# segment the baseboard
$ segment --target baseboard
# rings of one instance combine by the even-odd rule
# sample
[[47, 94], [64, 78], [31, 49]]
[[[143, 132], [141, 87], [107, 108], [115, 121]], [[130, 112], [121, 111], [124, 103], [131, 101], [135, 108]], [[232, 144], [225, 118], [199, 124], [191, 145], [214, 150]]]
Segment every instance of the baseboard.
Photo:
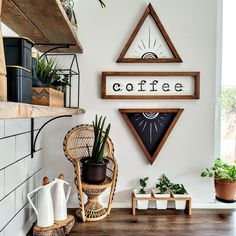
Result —
[[[193, 203], [192, 206], [193, 209], [236, 209], [236, 203], [224, 203], [214, 200], [212, 202], [204, 203]], [[112, 204], [112, 208], [131, 208], [131, 204], [127, 202], [128, 203], [114, 203]], [[149, 207], [151, 208], [155, 208], [155, 206], [153, 205]]]

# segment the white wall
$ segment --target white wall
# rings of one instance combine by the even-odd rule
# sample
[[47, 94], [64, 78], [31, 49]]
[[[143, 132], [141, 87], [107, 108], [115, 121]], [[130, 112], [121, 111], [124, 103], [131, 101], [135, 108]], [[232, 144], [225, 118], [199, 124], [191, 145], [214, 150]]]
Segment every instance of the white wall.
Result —
[[[152, 186], [159, 176], [164, 173], [174, 181], [184, 184], [193, 198], [194, 207], [210, 207], [214, 194], [212, 180], [202, 179], [200, 175], [201, 170], [208, 166], [211, 166], [214, 160], [214, 126], [216, 63], [216, 55], [217, 1], [213, 0], [153, 0], [149, 1], [143, 0], [136, 1], [132, 0], [107, 1], [107, 8], [103, 9], [94, 1], [81, 0], [75, 2], [79, 25], [79, 36], [85, 52], [78, 56], [81, 70], [81, 107], [86, 108], [86, 114], [73, 119], [73, 122], [69, 119], [59, 120], [46, 128], [44, 139], [44, 170], [46, 174], [57, 175], [62, 171], [73, 184], [73, 168], [63, 155], [62, 147], [63, 139], [69, 128], [76, 124], [90, 123], [96, 114], [105, 115], [112, 125], [111, 136], [115, 146], [115, 151], [119, 166], [119, 175], [114, 202], [114, 206], [121, 207], [130, 206], [130, 193], [134, 187], [139, 177], [150, 176], [150, 186]], [[180, 100], [176, 101], [152, 100], [148, 101], [136, 100], [101, 100], [101, 72], [106, 70], [123, 71], [201, 71], [201, 100]], [[182, 59], [183, 64], [119, 64], [115, 62], [124, 45], [140, 18], [149, 2], [152, 3]], [[184, 111], [153, 165], [149, 165], [143, 153], [130, 132], [118, 111], [119, 108], [184, 108]], [[69, 206], [78, 206], [77, 194], [75, 188]]]

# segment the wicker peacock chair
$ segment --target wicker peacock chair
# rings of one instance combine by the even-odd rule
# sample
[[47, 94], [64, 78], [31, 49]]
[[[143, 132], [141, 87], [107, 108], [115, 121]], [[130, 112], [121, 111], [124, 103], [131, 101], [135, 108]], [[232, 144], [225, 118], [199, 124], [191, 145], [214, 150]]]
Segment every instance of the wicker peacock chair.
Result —
[[[88, 156], [88, 147], [91, 154], [94, 140], [94, 133], [92, 125], [80, 125], [71, 129], [66, 135], [63, 143], [65, 156], [74, 166], [76, 175], [75, 180], [75, 184], [77, 188], [78, 192], [78, 196], [80, 204], [80, 208], [76, 212], [77, 217], [85, 221], [97, 221], [107, 216], [110, 212], [116, 186], [117, 177], [118, 169], [117, 162], [114, 157], [114, 147], [112, 142], [110, 138], [108, 138], [105, 147], [104, 155], [109, 161], [106, 172], [107, 176], [106, 180], [102, 183], [98, 185], [94, 184], [88, 184], [83, 182], [81, 175], [83, 167], [82, 160]], [[100, 194], [106, 190], [107, 188], [111, 188], [109, 198], [107, 209], [103, 208], [103, 206], [98, 202], [98, 198]], [[88, 196], [88, 202], [84, 205], [83, 192]]]

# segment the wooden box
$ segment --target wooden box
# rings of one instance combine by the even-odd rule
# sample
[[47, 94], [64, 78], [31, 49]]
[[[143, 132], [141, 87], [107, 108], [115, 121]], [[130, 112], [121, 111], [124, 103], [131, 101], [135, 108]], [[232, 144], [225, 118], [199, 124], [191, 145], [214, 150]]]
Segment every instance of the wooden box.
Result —
[[60, 91], [47, 87], [33, 87], [32, 90], [32, 104], [39, 105], [53, 106], [60, 107], [64, 107], [64, 93]]
[[7, 99], [7, 79], [5, 75], [1, 74], [0, 75], [0, 101], [6, 101]]

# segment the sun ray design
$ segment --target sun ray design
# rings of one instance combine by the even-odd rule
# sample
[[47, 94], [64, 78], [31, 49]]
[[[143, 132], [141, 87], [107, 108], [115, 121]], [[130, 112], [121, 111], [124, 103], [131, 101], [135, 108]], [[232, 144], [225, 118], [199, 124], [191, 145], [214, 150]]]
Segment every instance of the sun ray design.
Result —
[[156, 133], [158, 133], [158, 129], [156, 123], [154, 121], [154, 128], [155, 126]]
[[150, 39], [151, 41], [150, 36], [150, 26], [149, 28], [149, 35], [148, 46], [150, 49]]
[[147, 124], [147, 123], [146, 121], [143, 127], [142, 131], [144, 131]]
[[152, 143], [152, 123], [150, 123], [150, 143]]
[[144, 121], [143, 119], [139, 124], [140, 127]]
[[141, 39], [142, 44], [144, 49], [146, 49], [145, 45], [143, 40]]
[[157, 40], [156, 38], [153, 45], [153, 49], [154, 49], [157, 42]]

